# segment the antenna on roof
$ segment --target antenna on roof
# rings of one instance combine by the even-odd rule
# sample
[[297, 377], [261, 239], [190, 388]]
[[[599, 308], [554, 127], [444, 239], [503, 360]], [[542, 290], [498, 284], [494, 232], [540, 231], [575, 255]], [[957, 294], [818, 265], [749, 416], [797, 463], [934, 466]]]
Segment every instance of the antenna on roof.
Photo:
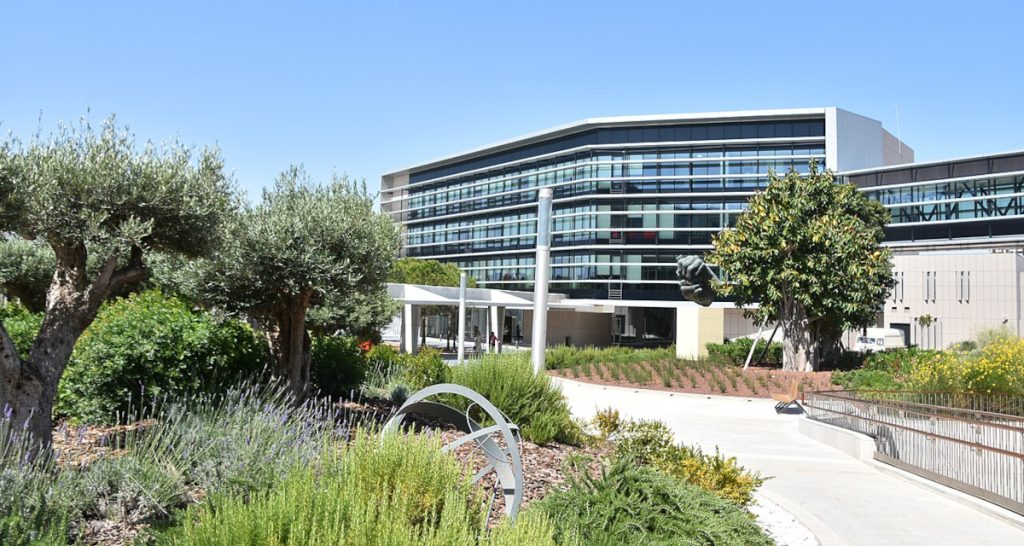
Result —
[[895, 105], [896, 117], [897, 131], [898, 153], [900, 163], [902, 163], [903, 156], [902, 155], [902, 140], [900, 126], [900, 119], [898, 107], [898, 103], [894, 103]]

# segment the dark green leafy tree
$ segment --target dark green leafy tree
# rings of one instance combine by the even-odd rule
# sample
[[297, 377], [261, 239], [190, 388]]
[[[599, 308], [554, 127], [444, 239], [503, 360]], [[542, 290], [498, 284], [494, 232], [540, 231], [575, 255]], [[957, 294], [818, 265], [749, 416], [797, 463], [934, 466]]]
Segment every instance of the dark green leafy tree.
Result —
[[[428, 260], [413, 258], [403, 258], [396, 261], [389, 276], [389, 281], [395, 283], [414, 284], [445, 287], [459, 287], [461, 270], [454, 263], [445, 263], [435, 260]], [[446, 316], [448, 320], [448, 327], [446, 331], [446, 342], [449, 349], [456, 335], [458, 310], [458, 306], [425, 306], [422, 311], [421, 345], [426, 347], [426, 318], [430, 316]], [[476, 280], [470, 276], [467, 280], [467, 287], [476, 287]]]
[[892, 287], [891, 252], [880, 246], [889, 214], [881, 204], [870, 200], [852, 185], [835, 183], [831, 172], [820, 172], [814, 164], [806, 178], [792, 170], [782, 178], [773, 173], [767, 189], [751, 198], [746, 211], [739, 216], [735, 228], [722, 231], [714, 240], [714, 250], [707, 259], [720, 267], [727, 281], [716, 286], [721, 295], [734, 297], [737, 305], [759, 305], [744, 312], [758, 324], [780, 322], [784, 335], [784, 369], [804, 371], [818, 370], [824, 360], [835, 357], [841, 335], [845, 330], [871, 324]]
[[36, 137], [27, 143], [11, 138], [0, 144], [0, 221], [0, 232], [5, 234], [0, 255], [10, 256], [29, 241], [49, 247], [54, 256], [41, 327], [28, 352], [18, 351], [0, 323], [0, 405], [6, 405], [17, 423], [25, 423], [26, 430], [45, 447], [49, 446], [53, 404], [58, 384], [77, 339], [94, 319], [101, 304], [115, 294], [148, 277], [147, 255], [154, 251], [198, 257], [208, 253], [218, 244], [221, 225], [233, 205], [234, 191], [217, 149], [204, 149], [198, 153], [178, 143], [137, 146], [133, 136], [109, 118], [96, 130], [85, 121], [78, 126], [63, 126], [49, 138]]
[[274, 373], [287, 381], [293, 393], [300, 396], [308, 390], [310, 383], [311, 342], [307, 322], [310, 310], [322, 304], [350, 299], [386, 297], [385, 281], [398, 249], [399, 241], [397, 228], [387, 215], [374, 210], [373, 197], [366, 192], [365, 186], [337, 176], [327, 185], [314, 185], [302, 168], [293, 166], [279, 176], [273, 188], [264, 191], [262, 203], [244, 209], [228, 227], [223, 248], [213, 259], [194, 262], [185, 291], [218, 308], [249, 316], [258, 324], [268, 343]]

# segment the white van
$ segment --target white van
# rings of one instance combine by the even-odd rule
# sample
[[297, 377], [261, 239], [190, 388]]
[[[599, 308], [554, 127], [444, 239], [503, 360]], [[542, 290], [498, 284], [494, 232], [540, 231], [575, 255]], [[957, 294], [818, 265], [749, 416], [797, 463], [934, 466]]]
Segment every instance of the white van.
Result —
[[867, 328], [865, 331], [857, 336], [854, 350], [861, 352], [879, 352], [892, 349], [906, 348], [904, 334], [901, 330], [892, 328]]

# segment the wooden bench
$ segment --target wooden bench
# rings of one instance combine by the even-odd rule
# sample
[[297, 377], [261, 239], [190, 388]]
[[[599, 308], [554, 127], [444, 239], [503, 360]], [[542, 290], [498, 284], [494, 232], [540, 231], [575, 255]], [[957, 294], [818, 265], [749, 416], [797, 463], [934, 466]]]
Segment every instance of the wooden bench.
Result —
[[776, 402], [775, 409], [777, 413], [779, 413], [791, 405], [800, 408], [799, 399], [799, 386], [797, 381], [793, 379], [787, 392], [781, 393], [772, 393], [771, 396]]

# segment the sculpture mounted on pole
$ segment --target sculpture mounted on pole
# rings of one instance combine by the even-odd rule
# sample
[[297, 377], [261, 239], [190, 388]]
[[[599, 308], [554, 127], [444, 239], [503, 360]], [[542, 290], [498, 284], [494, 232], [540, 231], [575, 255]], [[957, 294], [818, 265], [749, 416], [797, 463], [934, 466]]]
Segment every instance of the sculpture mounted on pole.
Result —
[[677, 256], [677, 273], [680, 289], [684, 298], [705, 307], [710, 306], [717, 295], [713, 284], [720, 280], [701, 257], [695, 255]]

